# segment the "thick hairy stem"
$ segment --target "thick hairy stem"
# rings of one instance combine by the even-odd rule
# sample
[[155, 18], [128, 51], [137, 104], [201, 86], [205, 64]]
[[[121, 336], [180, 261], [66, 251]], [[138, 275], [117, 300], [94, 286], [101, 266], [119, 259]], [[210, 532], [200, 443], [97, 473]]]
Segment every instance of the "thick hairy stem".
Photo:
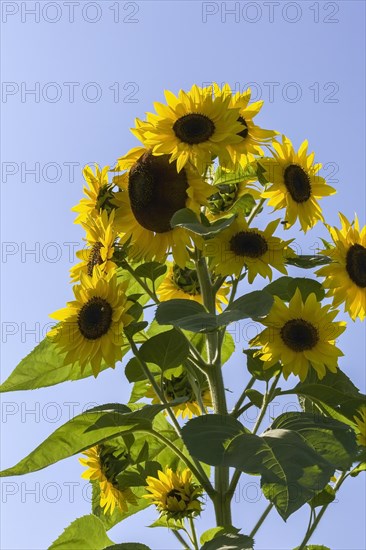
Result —
[[[207, 372], [215, 414], [228, 415], [224, 384], [222, 375], [221, 354], [221, 340], [218, 328], [217, 330], [207, 333], [207, 352], [209, 368]], [[217, 526], [232, 525], [230, 501], [226, 497], [229, 485], [229, 467], [215, 467], [215, 487], [217, 494], [213, 500], [214, 504], [216, 519]], [[216, 314], [215, 297], [215, 293], [205, 258], [197, 252], [196, 261], [196, 268], [200, 286], [201, 292], [205, 306], [210, 313]]]

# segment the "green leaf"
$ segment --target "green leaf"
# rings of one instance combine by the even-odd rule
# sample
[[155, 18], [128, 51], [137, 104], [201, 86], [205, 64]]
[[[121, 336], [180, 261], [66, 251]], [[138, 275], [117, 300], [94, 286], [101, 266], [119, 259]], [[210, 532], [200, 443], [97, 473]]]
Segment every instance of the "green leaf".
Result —
[[299, 256], [286, 258], [286, 263], [291, 265], [305, 269], [310, 269], [314, 268], [331, 263], [331, 258], [323, 255], [301, 255]]
[[173, 216], [170, 222], [172, 227], [182, 227], [194, 233], [195, 234], [205, 238], [211, 238], [231, 226], [236, 216], [232, 216], [231, 218], [222, 218], [207, 226], [201, 223], [194, 212], [187, 208], [178, 210]]
[[249, 399], [256, 407], [261, 408], [263, 403], [264, 395], [258, 391], [250, 388], [251, 389], [247, 389], [245, 393]]
[[144, 361], [158, 365], [161, 369], [163, 371], [167, 369], [177, 367], [185, 361], [189, 353], [189, 345], [187, 340], [183, 334], [173, 328], [166, 332], [161, 333], [151, 338], [142, 344], [139, 351], [141, 356]]
[[254, 542], [252, 538], [245, 535], [230, 533], [226, 534], [220, 535], [207, 542], [202, 545], [201, 550], [253, 550]]
[[160, 518], [155, 521], [150, 525], [148, 527], [152, 528], [161, 527], [167, 528], [173, 530], [178, 530], [183, 529], [185, 528], [182, 520], [175, 520], [172, 518], [169, 519], [165, 516], [161, 516]]
[[283, 413], [275, 420], [271, 426], [271, 430], [275, 429], [291, 430], [299, 434], [307, 444], [311, 446], [322, 458], [326, 460], [332, 465], [334, 469], [347, 470], [352, 464], [357, 454], [356, 436], [354, 431], [348, 426], [334, 419], [326, 417], [320, 414], [316, 415], [309, 413], [297, 412]]
[[152, 281], [156, 281], [160, 277], [165, 274], [167, 270], [167, 266], [163, 264], [156, 262], [147, 262], [149, 263], [144, 263], [138, 266], [135, 270], [135, 274], [141, 278], [149, 279]]
[[361, 472], [366, 471], [366, 462], [363, 462], [360, 464], [351, 471], [350, 475], [353, 477], [355, 477], [361, 473]]
[[118, 544], [105, 548], [105, 550], [150, 550], [150, 548], [143, 544], [139, 543], [120, 543], [122, 544]]
[[335, 469], [311, 447], [307, 445], [300, 435], [289, 430], [279, 429], [267, 431], [261, 437], [251, 434], [242, 434], [234, 438], [227, 446], [224, 457], [224, 465], [235, 467], [247, 473], [261, 475], [261, 484], [264, 495], [273, 503], [283, 519], [285, 520], [294, 512], [321, 490], [328, 482]]
[[263, 369], [264, 362], [259, 359], [259, 357], [254, 357], [255, 350], [251, 349], [243, 350], [243, 352], [247, 357], [247, 367], [249, 372], [253, 376], [258, 380], [268, 381], [275, 376], [280, 372], [281, 367], [279, 363], [277, 363], [268, 369]]
[[218, 527], [210, 528], [203, 533], [200, 538], [200, 543], [201, 545], [212, 540], [214, 538], [219, 535], [228, 534], [228, 533], [233, 534], [238, 534], [241, 530], [231, 526], [222, 527], [224, 526], [220, 526]]
[[194, 332], [203, 332], [217, 328], [216, 316], [207, 312], [203, 306], [195, 301], [179, 299], [173, 299], [159, 304], [156, 311], [156, 319], [159, 324], [164, 325], [171, 325]]
[[273, 295], [277, 296], [282, 300], [289, 302], [295, 293], [296, 289], [299, 288], [304, 302], [309, 295], [314, 292], [319, 302], [325, 298], [325, 292], [321, 284], [316, 280], [308, 278], [295, 278], [284, 276], [269, 284], [263, 289]]
[[114, 545], [113, 541], [107, 536], [105, 528], [101, 520], [93, 514], [89, 514], [79, 518], [72, 522], [56, 540], [51, 545], [48, 550], [104, 550], [107, 546]]
[[328, 484], [325, 488], [316, 495], [309, 501], [309, 505], [313, 508], [329, 504], [335, 500], [336, 493], [335, 492], [333, 488], [329, 485]]
[[[86, 366], [83, 373], [79, 364], [64, 366], [64, 354], [60, 353], [59, 349], [52, 340], [46, 337], [42, 342], [35, 347], [33, 351], [22, 360], [0, 387], [0, 392], [4, 392], [34, 389], [55, 385], [70, 380], [77, 380], [86, 378], [93, 375], [90, 365]], [[128, 352], [130, 348], [129, 344], [125, 344], [122, 349], [124, 355]], [[109, 366], [102, 362], [101, 371], [105, 370]]]
[[338, 368], [336, 373], [327, 372], [323, 379], [319, 380], [316, 374], [311, 371], [304, 382], [300, 382], [293, 389], [282, 392], [283, 395], [296, 394], [310, 399], [329, 415], [351, 426], [355, 426], [354, 417], [361, 406], [366, 404], [366, 396], [360, 393], [358, 389], [348, 377]]
[[139, 430], [147, 430], [151, 429], [153, 419], [160, 411], [164, 410], [165, 405], [148, 405], [134, 412], [121, 413], [114, 411], [91, 412], [87, 411], [70, 420], [54, 432], [32, 452], [13, 467], [0, 472], [0, 477], [24, 474], [42, 469], [61, 460], [74, 455], [115, 436], [130, 433]]
[[[330, 548], [322, 545], [307, 545], [302, 549], [305, 550], [331, 550]], [[292, 550], [299, 550], [300, 547], [296, 547], [296, 548]]]
[[217, 318], [217, 322], [219, 326], [228, 324], [234, 321], [246, 318], [252, 318], [256, 319], [265, 315], [269, 312], [273, 304], [273, 297], [270, 293], [263, 291], [255, 291], [247, 294], [237, 299], [221, 314]]
[[191, 420], [182, 428], [182, 438], [190, 453], [201, 461], [211, 465], [218, 466], [223, 464], [223, 459], [225, 448], [225, 444], [240, 434], [245, 432], [244, 426], [237, 420], [230, 416], [225, 416], [217, 414], [210, 414], [198, 417]]

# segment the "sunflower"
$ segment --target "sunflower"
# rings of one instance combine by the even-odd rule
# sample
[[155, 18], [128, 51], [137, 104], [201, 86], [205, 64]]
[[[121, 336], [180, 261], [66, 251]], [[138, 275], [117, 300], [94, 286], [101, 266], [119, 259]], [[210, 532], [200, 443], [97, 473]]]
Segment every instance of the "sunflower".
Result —
[[85, 240], [88, 247], [76, 252], [76, 256], [82, 261], [70, 269], [70, 275], [73, 282], [80, 280], [80, 275], [82, 272], [91, 276], [96, 265], [100, 266], [100, 269], [103, 274], [116, 270], [117, 266], [113, 260], [114, 247], [114, 243], [116, 236], [116, 232], [113, 226], [114, 220], [114, 210], [109, 217], [107, 211], [103, 210], [97, 218], [89, 216], [85, 222], [82, 221], [81, 224], [86, 231], [86, 235]]
[[333, 297], [333, 305], [337, 306], [344, 302], [345, 311], [348, 311], [354, 321], [358, 316], [361, 320], [365, 319], [366, 313], [366, 225], [360, 230], [357, 216], [352, 224], [344, 215], [340, 213], [341, 225], [341, 231], [335, 227], [328, 227], [329, 231], [334, 243], [334, 247], [321, 251], [326, 255], [331, 257], [333, 261], [331, 264], [321, 268], [316, 273], [325, 278], [323, 285], [328, 291], [327, 295]]
[[260, 192], [249, 184], [257, 180], [254, 176], [239, 182], [231, 181], [228, 176], [228, 183], [220, 183], [213, 186], [214, 193], [209, 197], [208, 206], [206, 212], [206, 216], [210, 221], [214, 221], [223, 217], [228, 216], [234, 211], [233, 207], [238, 204], [238, 201], [245, 196], [247, 200], [243, 208], [249, 208], [247, 213], [244, 210], [244, 215], [249, 215], [249, 211], [255, 206], [255, 199], [260, 198]]
[[345, 329], [345, 322], [332, 322], [339, 311], [332, 310], [330, 305], [323, 306], [319, 303], [315, 294], [311, 292], [304, 304], [299, 288], [295, 293], [287, 307], [281, 299], [275, 296], [274, 303], [269, 314], [261, 321], [267, 328], [249, 342], [251, 346], [262, 347], [254, 354], [264, 361], [263, 369], [267, 369], [281, 360], [283, 367], [283, 373], [286, 380], [291, 373], [299, 376], [301, 381], [305, 380], [310, 367], [314, 368], [320, 380], [324, 377], [327, 369], [336, 373], [338, 358], [344, 354], [335, 346], [334, 341]]
[[354, 418], [355, 421], [357, 425], [357, 441], [360, 446], [366, 447], [366, 407], [365, 405], [360, 407], [360, 409], [356, 412], [358, 413]]
[[179, 91], [178, 97], [169, 91], [164, 91], [167, 105], [155, 102], [154, 106], [157, 114], [147, 113], [147, 122], [143, 122], [137, 119], [136, 126], [132, 131], [147, 147], [151, 147], [154, 155], [170, 155], [170, 162], [176, 161], [178, 173], [189, 162], [195, 166], [202, 175], [215, 157], [219, 157], [220, 164], [227, 164], [230, 160], [227, 149], [228, 145], [239, 143], [243, 140], [238, 134], [242, 131], [242, 124], [238, 121], [239, 115], [239, 109], [229, 109], [230, 97], [214, 97], [210, 87], [201, 88], [194, 84], [189, 92]]
[[267, 190], [262, 193], [262, 197], [270, 199], [268, 204], [276, 210], [286, 208], [285, 222], [288, 229], [298, 219], [304, 232], [315, 225], [319, 220], [324, 221], [321, 209], [316, 199], [336, 193], [335, 189], [327, 184], [323, 177], [316, 175], [322, 165], [318, 163], [313, 165], [314, 153], [307, 155], [308, 141], [304, 141], [296, 153], [290, 140], [283, 135], [281, 144], [274, 141], [273, 146], [275, 150], [273, 159], [268, 158], [262, 163], [265, 170], [264, 176], [271, 184]]
[[[173, 376], [170, 379], [163, 377], [163, 388], [164, 394], [168, 402], [184, 396], [188, 400], [171, 408], [177, 418], [181, 415], [183, 419], [187, 418], [190, 419], [194, 416], [199, 416], [202, 414], [201, 409], [191, 384], [188, 379], [187, 375], [184, 372], [182, 375], [177, 377]], [[201, 389], [201, 395], [202, 403], [205, 408], [213, 408], [211, 394], [208, 387]], [[152, 404], [160, 404], [160, 401], [151, 385], [147, 383], [147, 389], [145, 393], [145, 397], [152, 398]]]
[[228, 144], [227, 149], [234, 166], [240, 163], [243, 167], [254, 159], [254, 155], [265, 155], [260, 145], [263, 144], [271, 144], [274, 138], [279, 133], [276, 131], [263, 129], [253, 123], [253, 119], [260, 111], [264, 102], [263, 100], [254, 102], [250, 104], [251, 92], [250, 87], [243, 93], [238, 92], [233, 95], [229, 85], [225, 84], [222, 89], [216, 84], [214, 84], [214, 92], [216, 97], [226, 98], [230, 98], [229, 108], [240, 111], [237, 121], [241, 124], [241, 128], [238, 134], [241, 139], [238, 143]]
[[83, 453], [88, 458], [80, 458], [79, 462], [83, 465], [88, 467], [88, 470], [84, 471], [81, 476], [83, 479], [87, 479], [91, 481], [98, 481], [100, 489], [100, 505], [103, 510], [104, 514], [112, 514], [116, 508], [123, 512], [128, 512], [128, 505], [137, 505], [137, 499], [133, 492], [128, 488], [122, 490], [118, 488], [117, 476], [120, 471], [119, 467], [119, 461], [114, 457], [113, 450], [102, 444], [92, 447]]
[[86, 166], [83, 171], [84, 178], [88, 185], [83, 188], [86, 198], [82, 198], [78, 204], [71, 209], [73, 211], [79, 213], [74, 223], [78, 223], [85, 222], [89, 216], [97, 217], [101, 210], [106, 210], [109, 212], [114, 208], [112, 200], [114, 195], [113, 192], [113, 184], [108, 183], [108, 176], [109, 166], [105, 166], [101, 171], [97, 164], [95, 164], [95, 175], [90, 166]]
[[49, 316], [62, 322], [48, 333], [62, 352], [66, 352], [64, 359], [64, 365], [79, 363], [83, 372], [87, 364], [91, 364], [92, 370], [95, 377], [98, 375], [103, 361], [110, 367], [114, 368], [116, 362], [122, 358], [123, 330], [131, 321], [132, 317], [126, 312], [133, 303], [127, 301], [126, 290], [129, 282], [118, 282], [116, 272], [107, 274], [103, 278], [100, 268], [96, 266], [91, 277], [82, 272], [80, 278], [81, 284], [73, 286], [75, 300], [68, 303], [66, 307], [57, 311]]
[[171, 228], [170, 221], [175, 212], [183, 208], [189, 208], [199, 213], [201, 204], [205, 203], [212, 192], [210, 187], [198, 174], [194, 169], [187, 166], [177, 173], [176, 163], [170, 163], [167, 155], [153, 156], [151, 152], [143, 148], [136, 148], [119, 160], [116, 171], [129, 170], [123, 174], [115, 176], [113, 181], [121, 188], [121, 192], [117, 193], [115, 202], [118, 207], [116, 214], [116, 224], [121, 234], [121, 243], [130, 242], [129, 256], [135, 259], [165, 261], [166, 256], [171, 249], [175, 260], [178, 264], [184, 266], [188, 259], [187, 246], [191, 245], [191, 240], [186, 230], [179, 227]]
[[[166, 276], [159, 286], [157, 292], [160, 301], [165, 301], [173, 299], [184, 299], [193, 300], [199, 303], [203, 304], [203, 298], [200, 289], [197, 271], [188, 267], [181, 268], [176, 264], [169, 264], [168, 272]], [[230, 289], [230, 286], [224, 284], [218, 291], [216, 294], [216, 307], [219, 312], [222, 312], [222, 303], [228, 304], [227, 295]]]
[[161, 515], [165, 515], [169, 518], [180, 519], [186, 517], [191, 517], [198, 514], [202, 511], [202, 502], [198, 499], [202, 494], [202, 488], [192, 481], [192, 472], [188, 469], [183, 470], [180, 474], [179, 470], [175, 472], [169, 468], [165, 468], [165, 472], [158, 470], [158, 478], [150, 476], [147, 477], [147, 485], [146, 489], [150, 494], [143, 495], [143, 498], [150, 499], [157, 508]]
[[282, 273], [286, 274], [285, 262], [286, 257], [293, 254], [288, 245], [294, 240], [283, 241], [279, 238], [272, 236], [280, 220], [271, 221], [264, 231], [257, 229], [250, 228], [244, 218], [237, 218], [228, 229], [220, 233], [215, 237], [204, 244], [204, 252], [211, 260], [212, 267], [216, 273], [224, 276], [234, 274], [238, 277], [244, 266], [248, 269], [248, 282], [251, 283], [258, 274], [271, 280], [272, 276], [272, 266]]

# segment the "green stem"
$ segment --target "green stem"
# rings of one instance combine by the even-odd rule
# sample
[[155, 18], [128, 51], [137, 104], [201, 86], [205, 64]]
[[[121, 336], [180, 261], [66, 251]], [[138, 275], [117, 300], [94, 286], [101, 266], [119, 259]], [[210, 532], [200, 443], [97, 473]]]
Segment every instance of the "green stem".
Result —
[[159, 432], [158, 432], [153, 429], [149, 430], [143, 430], [155, 437], [163, 443], [173, 451], [186, 465], [191, 471], [211, 498], [215, 498], [215, 491], [212, 486], [206, 475], [203, 476], [196, 466], [182, 451], [175, 446], [175, 444]]
[[190, 546], [188, 544], [183, 537], [179, 532], [180, 531], [173, 529], [175, 530], [172, 530], [173, 533], [177, 539], [182, 545], [185, 550], [191, 550]]
[[195, 550], [199, 550], [199, 546], [196, 532], [193, 518], [190, 515], [189, 520], [191, 530], [192, 538]]
[[251, 388], [254, 384], [256, 380], [257, 379], [253, 376], [252, 376], [242, 393], [234, 407], [234, 408], [230, 414], [236, 418], [238, 416], [238, 412], [246, 397], [246, 391]]
[[262, 207], [265, 201], [262, 197], [254, 209], [252, 211], [247, 220], [247, 224], [250, 225], [254, 218]]
[[274, 505], [271, 502], [264, 511], [260, 517], [258, 521], [255, 525], [250, 534], [249, 537], [253, 538], [254, 536], [262, 525], [268, 515], [272, 509]]
[[258, 430], [259, 429], [268, 407], [271, 401], [278, 382], [281, 375], [281, 373], [279, 373], [274, 380], [271, 386], [269, 391], [265, 393], [261, 409], [252, 433], [256, 434]]
[[[208, 362], [209, 368], [207, 372], [214, 410], [214, 412], [223, 415], [228, 415], [224, 384], [222, 375], [221, 352], [219, 329], [206, 334], [206, 338]], [[215, 467], [215, 487], [217, 494], [213, 500], [215, 511], [217, 526], [232, 525], [231, 514], [230, 501], [226, 499], [226, 495], [229, 485], [229, 467]], [[213, 287], [211, 278], [205, 258], [201, 254], [197, 249], [195, 260], [197, 273], [204, 304], [207, 310], [214, 315], [216, 315], [215, 299], [215, 292]]]
[[156, 304], [160, 303], [160, 302], [155, 292], [149, 288], [149, 286], [139, 277], [128, 263], [127, 261], [124, 261], [123, 266], [133, 277], [138, 283], [145, 291]]
[[[315, 531], [319, 523], [326, 511], [330, 503], [323, 505], [320, 511], [317, 515], [311, 527], [309, 526], [303, 540], [297, 550], [304, 550], [308, 542]], [[338, 491], [342, 484], [345, 480], [348, 474], [347, 472], [343, 472], [339, 478], [334, 486], [335, 493]]]

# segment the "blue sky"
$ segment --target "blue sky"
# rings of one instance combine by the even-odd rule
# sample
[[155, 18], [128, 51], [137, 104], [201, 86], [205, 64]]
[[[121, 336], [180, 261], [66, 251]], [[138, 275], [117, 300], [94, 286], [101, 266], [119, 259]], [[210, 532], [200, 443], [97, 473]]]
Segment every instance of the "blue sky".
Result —
[[[109, 2], [2, 2], [2, 181], [2, 381], [47, 331], [48, 314], [62, 306], [72, 296], [68, 278], [72, 250], [77, 250], [83, 236], [69, 209], [81, 198], [82, 184], [81, 167], [87, 163], [110, 164], [138, 143], [129, 131], [136, 117], [143, 117], [156, 101], [163, 101], [163, 89], [177, 90], [214, 81], [242, 90], [251, 84], [254, 98], [266, 100], [257, 122], [265, 128], [274, 128], [289, 136], [297, 147], [306, 137], [330, 184], [338, 189], [338, 195], [321, 201], [327, 222], [336, 225], [338, 210], [351, 218], [356, 210], [363, 226], [365, 222], [365, 92], [364, 69], [365, 4], [361, 1], [334, 2], [171, 2], [167, 1]], [[88, 490], [80, 476], [82, 469], [76, 456], [40, 472], [2, 482], [1, 548], [7, 549], [45, 549], [74, 518], [89, 513]], [[129, 389], [121, 367], [103, 373], [100, 377], [31, 392], [20, 392], [2, 395], [1, 467], [10, 466], [28, 453], [58, 426], [91, 405], [128, 399]], [[338, 550], [360, 550], [364, 548], [365, 478], [348, 481], [340, 492], [340, 501], [332, 504], [312, 541]], [[274, 511], [257, 537], [257, 550], [288, 550], [299, 544], [309, 519], [306, 507], [284, 523]], [[176, 548], [175, 538], [158, 530], [142, 529], [156, 518], [152, 508], [114, 528], [109, 535], [117, 542], [138, 540], [157, 550]], [[340, 366], [364, 392], [365, 388], [365, 324], [349, 322], [349, 327], [338, 343], [345, 354]], [[257, 479], [242, 477], [233, 523], [249, 531], [267, 503], [259, 497]], [[252, 327], [241, 325], [233, 327], [239, 350], [224, 372], [227, 387], [233, 389], [246, 377], [241, 352]], [[318, 224], [305, 238], [296, 225], [292, 235], [303, 254], [310, 254], [327, 232]], [[213, 514], [206, 514], [198, 525], [201, 532], [213, 525]], [[280, 402], [277, 411], [294, 408], [295, 403]]]

